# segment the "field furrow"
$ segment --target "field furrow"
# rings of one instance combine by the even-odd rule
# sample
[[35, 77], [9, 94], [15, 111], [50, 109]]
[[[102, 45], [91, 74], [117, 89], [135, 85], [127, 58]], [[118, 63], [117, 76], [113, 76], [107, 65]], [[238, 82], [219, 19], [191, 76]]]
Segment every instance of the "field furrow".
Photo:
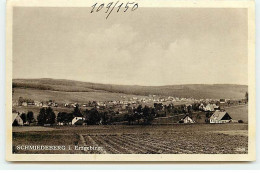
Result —
[[117, 140], [122, 142], [126, 144], [125, 145], [129, 148], [131, 148], [136, 152], [134, 153], [140, 154], [153, 153], [157, 152], [156, 151], [144, 145], [141, 145], [140, 142], [139, 142], [135, 139], [131, 139], [124, 137], [126, 136], [121, 135], [121, 137], [120, 135], [118, 139], [117, 137]]
[[[91, 136], [86, 136], [88, 140], [86, 141], [90, 141], [88, 143], [88, 145], [92, 146], [90, 145], [94, 146], [98, 146], [98, 144], [93, 140]], [[96, 151], [90, 151], [91, 154], [96, 153], [102, 154], [106, 154], [108, 153], [104, 150], [96, 150], [98, 151], [94, 150]]]
[[128, 135], [124, 137], [127, 139], [125, 140], [133, 141], [137, 141], [139, 145], [139, 146], [143, 146], [145, 148], [149, 148], [150, 151], [147, 152], [151, 153], [155, 153], [153, 154], [157, 153], [159, 154], [165, 152], [165, 151], [172, 152], [172, 150], [168, 149], [170, 148], [164, 145], [163, 147], [160, 143], [160, 141], [152, 142], [151, 140], [147, 139], [143, 138], [145, 137], [140, 137], [140, 136], [137, 138], [133, 136], [129, 135]]
[[92, 136], [93, 140], [96, 141], [96, 142], [98, 146], [102, 146], [105, 151], [109, 154], [120, 154], [120, 151], [119, 151], [112, 146], [111, 145], [107, 139], [103, 137], [105, 136], [102, 135], [98, 135], [100, 136]]

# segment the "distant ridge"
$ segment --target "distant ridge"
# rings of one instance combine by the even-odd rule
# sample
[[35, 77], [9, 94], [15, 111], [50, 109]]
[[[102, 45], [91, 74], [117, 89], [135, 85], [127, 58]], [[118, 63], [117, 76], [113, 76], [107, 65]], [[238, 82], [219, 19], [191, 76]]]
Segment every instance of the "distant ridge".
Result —
[[245, 94], [248, 89], [248, 85], [226, 84], [193, 84], [177, 85], [155, 86], [124, 85], [105, 84], [86, 82], [61, 79], [41, 78], [43, 79], [13, 79], [13, 88], [18, 88], [40, 90], [58, 91], [65, 92], [100, 92], [119, 93], [135, 95], [153, 95], [170, 96], [191, 98], [202, 99], [208, 98], [213, 99], [227, 98], [232, 99], [239, 99], [244, 98]]

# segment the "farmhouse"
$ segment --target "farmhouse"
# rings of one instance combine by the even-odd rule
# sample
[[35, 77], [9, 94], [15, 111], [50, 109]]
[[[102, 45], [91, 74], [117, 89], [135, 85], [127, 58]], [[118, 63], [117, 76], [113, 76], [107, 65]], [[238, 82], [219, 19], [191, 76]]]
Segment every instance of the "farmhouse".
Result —
[[22, 102], [22, 106], [28, 106], [28, 103], [26, 102]]
[[185, 115], [181, 114], [183, 115], [177, 115], [165, 117], [159, 117], [154, 119], [152, 123], [153, 124], [161, 124], [159, 125], [166, 124], [170, 124], [185, 123], [195, 123], [195, 122], [189, 115]]
[[203, 103], [201, 103], [199, 107], [200, 110], [205, 110], [205, 107]]
[[183, 115], [174, 115], [173, 118], [173, 122], [176, 123], [195, 123], [195, 122], [189, 115], [185, 115], [181, 114]]
[[31, 106], [35, 105], [34, 101], [30, 100], [28, 102], [27, 100], [27, 105], [30, 106]]
[[214, 110], [220, 110], [220, 106], [218, 106], [215, 104], [213, 104]]
[[209, 104], [205, 107], [204, 111], [214, 111], [214, 105], [213, 104]]
[[220, 105], [220, 109], [222, 109], [226, 107], [227, 106], [228, 106], [227, 100], [225, 99], [220, 99], [219, 103], [220, 101], [219, 107]]
[[20, 113], [12, 113], [12, 125], [15, 126], [22, 126], [23, 125], [23, 121], [19, 114]]
[[83, 125], [84, 123], [85, 118], [83, 117], [74, 117], [72, 121], [72, 125]]
[[182, 119], [184, 123], [195, 123], [195, 121], [188, 115], [187, 115], [182, 118]]
[[42, 107], [43, 105], [43, 103], [38, 101], [36, 101], [35, 100], [34, 105], [38, 107]]
[[221, 99], [219, 100], [220, 104], [225, 104], [226, 103], [225, 99]]
[[227, 123], [232, 121], [232, 119], [228, 113], [227, 112], [217, 111], [215, 113], [210, 116], [209, 121], [211, 123]]

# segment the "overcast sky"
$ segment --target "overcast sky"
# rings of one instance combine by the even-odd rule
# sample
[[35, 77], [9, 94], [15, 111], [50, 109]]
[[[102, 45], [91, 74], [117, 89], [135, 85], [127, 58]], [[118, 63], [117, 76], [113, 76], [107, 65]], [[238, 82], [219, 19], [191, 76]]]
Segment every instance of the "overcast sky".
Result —
[[13, 78], [47, 78], [68, 79], [91, 82], [117, 84], [144, 85], [203, 84], [247, 84], [247, 13], [246, 9], [208, 9], [140, 8], [133, 12], [116, 14], [112, 12], [107, 21], [103, 12], [89, 14], [90, 8], [30, 8], [20, 7], [14, 9], [13, 38]]

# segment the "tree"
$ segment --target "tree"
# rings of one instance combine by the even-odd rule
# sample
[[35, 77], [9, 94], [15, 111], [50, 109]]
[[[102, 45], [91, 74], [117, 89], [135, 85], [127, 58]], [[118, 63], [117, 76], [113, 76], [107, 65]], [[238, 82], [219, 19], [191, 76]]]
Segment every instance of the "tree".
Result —
[[111, 110], [108, 110], [108, 119], [109, 117], [108, 122], [111, 123], [112, 123], [114, 119], [112, 118], [116, 115], [115, 111]]
[[66, 124], [70, 124], [71, 123], [73, 118], [74, 118], [73, 113], [59, 112], [57, 116], [57, 122]]
[[89, 112], [87, 116], [87, 124], [94, 125], [98, 124], [100, 122], [101, 118], [100, 114], [99, 113], [96, 108], [92, 108]]
[[38, 124], [40, 125], [44, 125], [46, 121], [45, 122], [46, 114], [45, 108], [41, 108], [38, 117], [37, 115]]
[[166, 110], [166, 114], [173, 113], [174, 111], [174, 105], [172, 103], [167, 106], [166, 107], [165, 112]]
[[33, 122], [34, 122], [34, 115], [32, 111], [29, 111], [27, 114], [27, 119], [29, 123], [29, 124]]
[[154, 103], [154, 107], [156, 111], [160, 111], [163, 110], [163, 104], [161, 103]]
[[142, 119], [143, 110], [142, 105], [140, 105], [137, 107], [138, 108], [134, 110], [134, 114], [131, 118], [132, 120], [130, 121], [134, 121], [137, 120], [138, 121], [138, 125], [139, 124], [141, 117]]
[[151, 110], [151, 114], [154, 118], [156, 116], [156, 112], [154, 108], [152, 108]]
[[74, 107], [73, 115], [76, 117], [82, 117], [83, 116], [77, 104], [75, 108]]
[[101, 114], [101, 118], [102, 124], [107, 125], [109, 122], [110, 116], [109, 118], [108, 112], [104, 111], [106, 112], [102, 112]]
[[198, 103], [193, 103], [192, 105], [192, 109], [195, 111], [199, 111], [200, 104]]
[[22, 113], [21, 116], [20, 116], [23, 121], [23, 123], [26, 123], [27, 121], [27, 117], [25, 113]]
[[57, 122], [62, 123], [66, 123], [66, 119], [67, 113], [65, 112], [59, 112], [57, 116]]
[[[133, 114], [125, 114], [125, 119], [127, 120], [129, 125], [133, 124], [134, 120], [135, 120], [135, 117], [133, 116], [136, 114], [133, 115]], [[136, 113], [137, 114], [137, 113]], [[138, 122], [139, 123], [139, 122]]]
[[55, 113], [54, 113], [52, 108], [51, 107], [47, 107], [49, 108], [46, 108], [46, 124], [54, 124], [55, 122], [56, 117]]
[[146, 105], [143, 109], [143, 115], [144, 123], [147, 124], [151, 124], [152, 120], [154, 119], [154, 115], [152, 113], [151, 109], [147, 106]]
[[187, 113], [191, 114], [193, 112], [193, 108], [192, 105], [189, 105], [186, 107]]
[[185, 109], [185, 105], [181, 105], [180, 109], [181, 107], [181, 113], [185, 113], [183, 114], [187, 113]]
[[245, 93], [245, 98], [248, 103], [248, 92]]
[[141, 117], [142, 119], [141, 114], [142, 113], [136, 112], [135, 112], [132, 117], [132, 114], [128, 114], [131, 115], [130, 120], [133, 121], [137, 120], [139, 125], [140, 121]]
[[137, 112], [137, 113], [141, 114], [142, 112], [142, 105], [139, 105], [136, 110]]
[[72, 121], [74, 117], [73, 113], [65, 113], [64, 116], [64, 123], [66, 124], [70, 124]]
[[47, 107], [49, 108], [42, 108], [41, 107], [40, 112], [37, 118], [38, 122], [39, 125], [50, 124], [54, 124], [55, 122], [56, 116], [51, 107]]

